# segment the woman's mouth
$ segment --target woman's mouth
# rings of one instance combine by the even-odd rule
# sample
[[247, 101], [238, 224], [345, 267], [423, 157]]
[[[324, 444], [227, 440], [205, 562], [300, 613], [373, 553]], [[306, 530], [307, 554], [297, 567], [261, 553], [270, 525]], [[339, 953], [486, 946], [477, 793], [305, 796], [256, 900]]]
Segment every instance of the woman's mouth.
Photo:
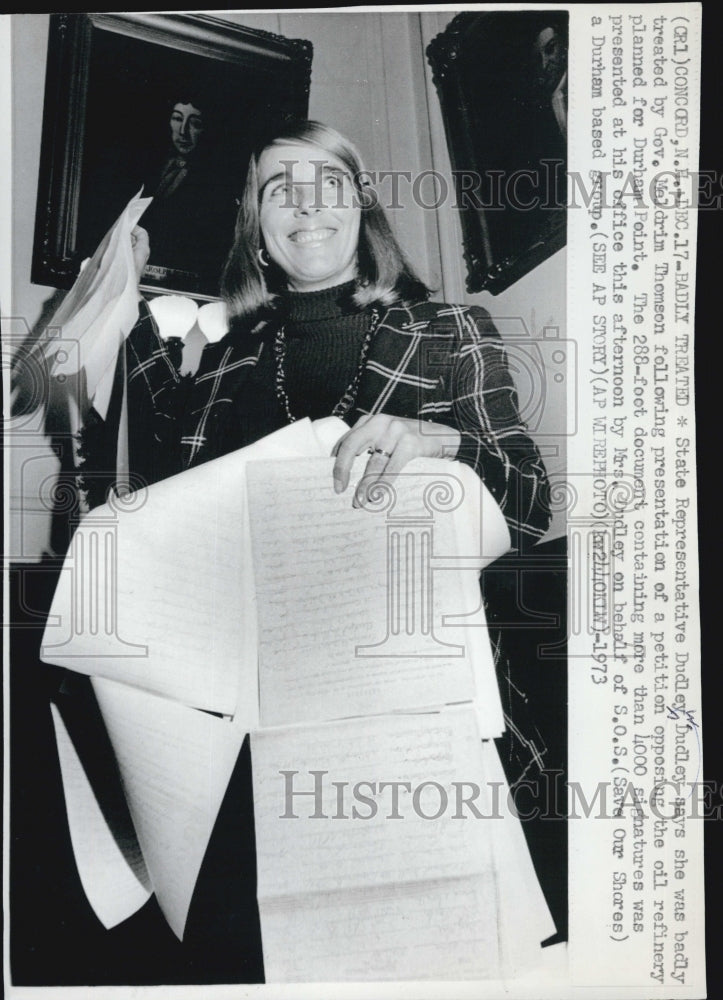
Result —
[[289, 239], [296, 244], [307, 245], [317, 244], [325, 241], [331, 238], [334, 234], [335, 230], [328, 228], [322, 228], [311, 230], [298, 230], [290, 234]]

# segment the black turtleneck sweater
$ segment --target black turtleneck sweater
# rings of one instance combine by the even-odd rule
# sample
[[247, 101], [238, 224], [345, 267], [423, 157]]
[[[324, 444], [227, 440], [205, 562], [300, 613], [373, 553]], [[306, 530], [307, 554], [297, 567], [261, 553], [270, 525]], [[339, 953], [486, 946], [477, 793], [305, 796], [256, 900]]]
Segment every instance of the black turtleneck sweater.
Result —
[[291, 412], [296, 419], [307, 416], [314, 419], [330, 415], [343, 396], [357, 372], [362, 346], [369, 327], [369, 315], [355, 304], [352, 298], [357, 283], [351, 282], [316, 292], [289, 292], [283, 298], [281, 312], [286, 338], [286, 351], [284, 363], [285, 385]]
[[249, 444], [287, 424], [288, 418], [276, 392], [277, 365], [274, 345], [277, 331], [282, 325], [285, 332], [284, 384], [288, 396], [290, 412], [295, 419], [309, 418], [316, 419], [329, 416], [345, 394], [357, 371], [362, 347], [370, 322], [369, 312], [358, 308], [352, 298], [356, 285], [353, 281], [317, 292], [286, 292], [277, 300], [276, 313], [263, 336], [264, 345], [258, 362], [248, 377], [224, 428], [216, 432], [223, 441], [223, 453]]

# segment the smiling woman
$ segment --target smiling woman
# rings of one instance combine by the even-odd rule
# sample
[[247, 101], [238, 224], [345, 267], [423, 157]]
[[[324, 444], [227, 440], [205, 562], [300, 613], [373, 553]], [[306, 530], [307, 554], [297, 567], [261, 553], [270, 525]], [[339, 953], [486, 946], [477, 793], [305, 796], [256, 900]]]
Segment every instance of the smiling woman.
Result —
[[288, 145], [272, 145], [262, 153], [259, 163], [259, 184], [261, 192], [259, 216], [264, 246], [273, 262], [285, 273], [290, 287], [298, 291], [316, 291], [354, 279], [356, 272], [356, 258], [361, 211], [352, 180], [341, 161], [331, 156], [328, 163], [320, 163], [318, 149]]
[[[354, 457], [369, 451], [366, 473], [371, 478], [395, 476], [413, 457], [454, 457], [475, 469], [501, 507], [514, 547], [523, 548], [541, 539], [549, 524], [545, 471], [539, 454], [518, 415], [516, 394], [502, 343], [487, 313], [480, 308], [429, 303], [428, 291], [409, 265], [373, 192], [363, 184], [366, 175], [357, 149], [345, 138], [324, 124], [301, 120], [258, 146], [251, 156], [233, 244], [221, 278], [230, 332], [206, 348], [194, 380], [180, 380], [146, 305], [127, 342], [130, 463], [133, 471], [148, 483], [246, 445], [301, 417], [341, 416], [351, 427], [336, 447], [335, 489], [345, 491]], [[140, 228], [134, 233], [137, 270], [141, 274], [149, 253], [148, 235]]]

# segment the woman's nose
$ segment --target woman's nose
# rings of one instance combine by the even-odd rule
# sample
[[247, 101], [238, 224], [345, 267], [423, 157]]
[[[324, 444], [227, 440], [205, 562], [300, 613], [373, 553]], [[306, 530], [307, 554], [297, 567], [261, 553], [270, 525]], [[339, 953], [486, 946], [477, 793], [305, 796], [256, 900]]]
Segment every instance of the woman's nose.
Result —
[[185, 137], [188, 133], [189, 126], [188, 122], [185, 118], [180, 124], [179, 132], [181, 136]]
[[322, 206], [319, 201], [319, 194], [313, 181], [297, 183], [293, 188], [293, 198], [296, 214], [309, 214], [320, 210]]

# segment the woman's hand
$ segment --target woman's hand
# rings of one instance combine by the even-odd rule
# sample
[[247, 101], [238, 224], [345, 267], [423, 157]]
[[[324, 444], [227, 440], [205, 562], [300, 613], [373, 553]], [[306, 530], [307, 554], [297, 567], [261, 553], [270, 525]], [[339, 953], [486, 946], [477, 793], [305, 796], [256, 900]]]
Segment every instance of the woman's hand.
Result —
[[401, 471], [408, 462], [417, 457], [446, 457], [452, 459], [456, 457], [461, 440], [460, 432], [454, 428], [429, 421], [397, 417], [386, 414], [364, 415], [338, 442], [333, 449], [336, 460], [333, 471], [335, 492], [340, 493], [347, 489], [352, 465], [356, 457], [366, 451], [372, 451], [363, 476], [367, 486], [381, 479], [388, 481]]
[[147, 231], [139, 226], [135, 226], [131, 232], [131, 244], [137, 280], [140, 281], [141, 276], [150, 254], [150, 250], [149, 237]]

